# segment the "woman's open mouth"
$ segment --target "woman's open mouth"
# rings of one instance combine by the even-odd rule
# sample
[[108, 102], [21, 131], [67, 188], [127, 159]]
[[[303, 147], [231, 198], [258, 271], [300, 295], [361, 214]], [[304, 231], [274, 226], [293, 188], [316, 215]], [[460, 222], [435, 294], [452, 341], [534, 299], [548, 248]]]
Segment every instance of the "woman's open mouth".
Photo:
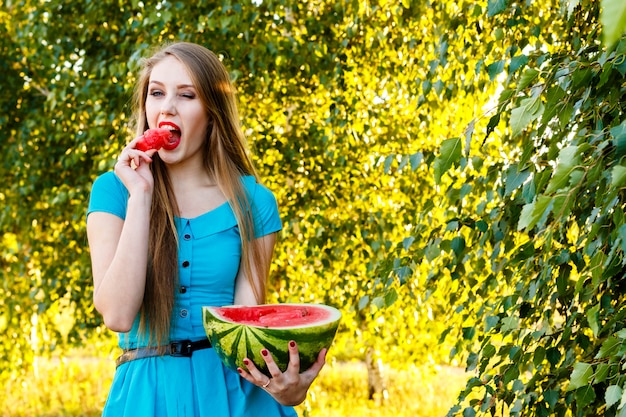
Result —
[[171, 122], [164, 121], [159, 124], [159, 127], [165, 129], [170, 130], [171, 136], [167, 144], [162, 147], [167, 150], [172, 150], [176, 148], [179, 144], [181, 140], [181, 131], [179, 127], [175, 124]]

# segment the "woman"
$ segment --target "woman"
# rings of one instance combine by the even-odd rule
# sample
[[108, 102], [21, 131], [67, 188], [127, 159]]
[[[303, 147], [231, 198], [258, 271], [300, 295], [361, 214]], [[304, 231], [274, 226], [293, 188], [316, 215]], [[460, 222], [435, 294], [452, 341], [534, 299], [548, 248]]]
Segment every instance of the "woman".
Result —
[[[236, 373], [223, 366], [206, 339], [200, 310], [203, 305], [255, 304], [264, 302], [265, 288], [277, 232], [281, 229], [275, 198], [267, 188], [259, 184], [240, 126], [235, 94], [227, 72], [217, 57], [204, 47], [189, 43], [175, 43], [164, 48], [145, 61], [135, 94], [137, 137], [123, 149], [113, 172], [104, 173], [94, 183], [88, 210], [87, 226], [94, 282], [94, 303], [108, 328], [119, 333], [119, 344], [123, 349], [104, 411], [104, 416], [224, 416], [296, 416], [293, 406], [303, 402], [309, 387], [324, 365], [326, 350], [322, 351], [313, 367], [300, 373], [297, 344], [289, 342], [290, 366], [283, 374], [276, 366], [268, 349], [262, 352], [272, 375], [270, 379], [259, 372], [251, 361]], [[172, 137], [166, 149], [142, 151], [136, 147], [146, 129], [156, 127], [171, 129]]]

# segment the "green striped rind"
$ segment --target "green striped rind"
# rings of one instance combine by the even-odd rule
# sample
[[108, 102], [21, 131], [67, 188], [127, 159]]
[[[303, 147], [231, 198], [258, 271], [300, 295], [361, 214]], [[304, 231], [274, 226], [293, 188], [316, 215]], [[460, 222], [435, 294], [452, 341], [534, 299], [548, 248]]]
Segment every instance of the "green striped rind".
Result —
[[[206, 333], [218, 356], [227, 367], [236, 371], [238, 367], [247, 369], [243, 363], [244, 357], [252, 360], [256, 367], [267, 376], [271, 376], [260, 351], [264, 348], [269, 350], [280, 370], [284, 372], [287, 368], [289, 362], [288, 343], [292, 340], [297, 342], [300, 359], [300, 372], [308, 369], [316, 360], [320, 351], [324, 348], [329, 348], [337, 331], [341, 316], [340, 312], [332, 307], [318, 304], [310, 304], [306, 306], [332, 309], [335, 313], [336, 320], [323, 322], [318, 325], [310, 325], [300, 328], [267, 328], [229, 322], [224, 320], [216, 314], [213, 307], [203, 307], [203, 321]], [[302, 307], [304, 304], [293, 304], [293, 306]]]

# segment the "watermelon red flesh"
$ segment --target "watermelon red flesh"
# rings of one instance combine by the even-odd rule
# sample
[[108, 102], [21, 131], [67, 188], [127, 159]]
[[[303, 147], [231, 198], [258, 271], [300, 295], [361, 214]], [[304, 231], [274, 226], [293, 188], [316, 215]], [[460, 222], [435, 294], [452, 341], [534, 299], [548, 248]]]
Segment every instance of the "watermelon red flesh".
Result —
[[315, 324], [332, 317], [332, 312], [327, 309], [306, 305], [293, 305], [277, 304], [275, 305], [264, 305], [253, 308], [216, 308], [214, 311], [221, 316], [222, 319], [236, 323], [260, 327], [274, 328], [303, 327], [309, 324]]
[[176, 137], [169, 129], [161, 128], [155, 128], [153, 129], [149, 129], [144, 132], [142, 139], [137, 142], [136, 148], [143, 151], [154, 149], [158, 150], [164, 148], [169, 150], [173, 149], [178, 145], [179, 137]]
[[238, 306], [216, 307], [203, 307], [203, 319], [205, 330], [217, 354], [227, 367], [235, 370], [239, 367], [247, 369], [243, 363], [244, 357], [252, 360], [259, 370], [269, 376], [270, 374], [260, 352], [264, 348], [269, 350], [281, 371], [286, 371], [289, 362], [288, 343], [292, 340], [297, 341], [300, 358], [300, 372], [306, 370], [315, 362], [320, 351], [330, 346], [338, 329], [341, 313], [333, 307], [316, 304], [278, 304], [247, 307]]

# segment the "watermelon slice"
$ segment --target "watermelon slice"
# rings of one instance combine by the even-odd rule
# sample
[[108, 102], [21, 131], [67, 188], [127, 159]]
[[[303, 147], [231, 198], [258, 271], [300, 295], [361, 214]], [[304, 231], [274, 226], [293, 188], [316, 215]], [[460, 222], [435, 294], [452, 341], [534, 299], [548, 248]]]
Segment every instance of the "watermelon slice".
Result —
[[178, 144], [180, 138], [175, 136], [171, 130], [164, 128], [155, 128], [146, 130], [143, 135], [143, 138], [136, 143], [136, 148], [143, 151], [154, 149], [158, 150], [162, 148], [169, 150], [174, 149]]
[[284, 372], [287, 368], [289, 362], [288, 343], [292, 340], [297, 343], [300, 356], [300, 370], [303, 371], [309, 368], [316, 360], [320, 351], [324, 348], [329, 348], [336, 334], [342, 314], [336, 308], [321, 304], [266, 304], [255, 306], [247, 306], [203, 307], [203, 321], [206, 333], [218, 356], [227, 367], [236, 371], [238, 367], [246, 369], [242, 359], [249, 358], [261, 372], [271, 377], [260, 351], [264, 348], [269, 350], [279, 368]]

